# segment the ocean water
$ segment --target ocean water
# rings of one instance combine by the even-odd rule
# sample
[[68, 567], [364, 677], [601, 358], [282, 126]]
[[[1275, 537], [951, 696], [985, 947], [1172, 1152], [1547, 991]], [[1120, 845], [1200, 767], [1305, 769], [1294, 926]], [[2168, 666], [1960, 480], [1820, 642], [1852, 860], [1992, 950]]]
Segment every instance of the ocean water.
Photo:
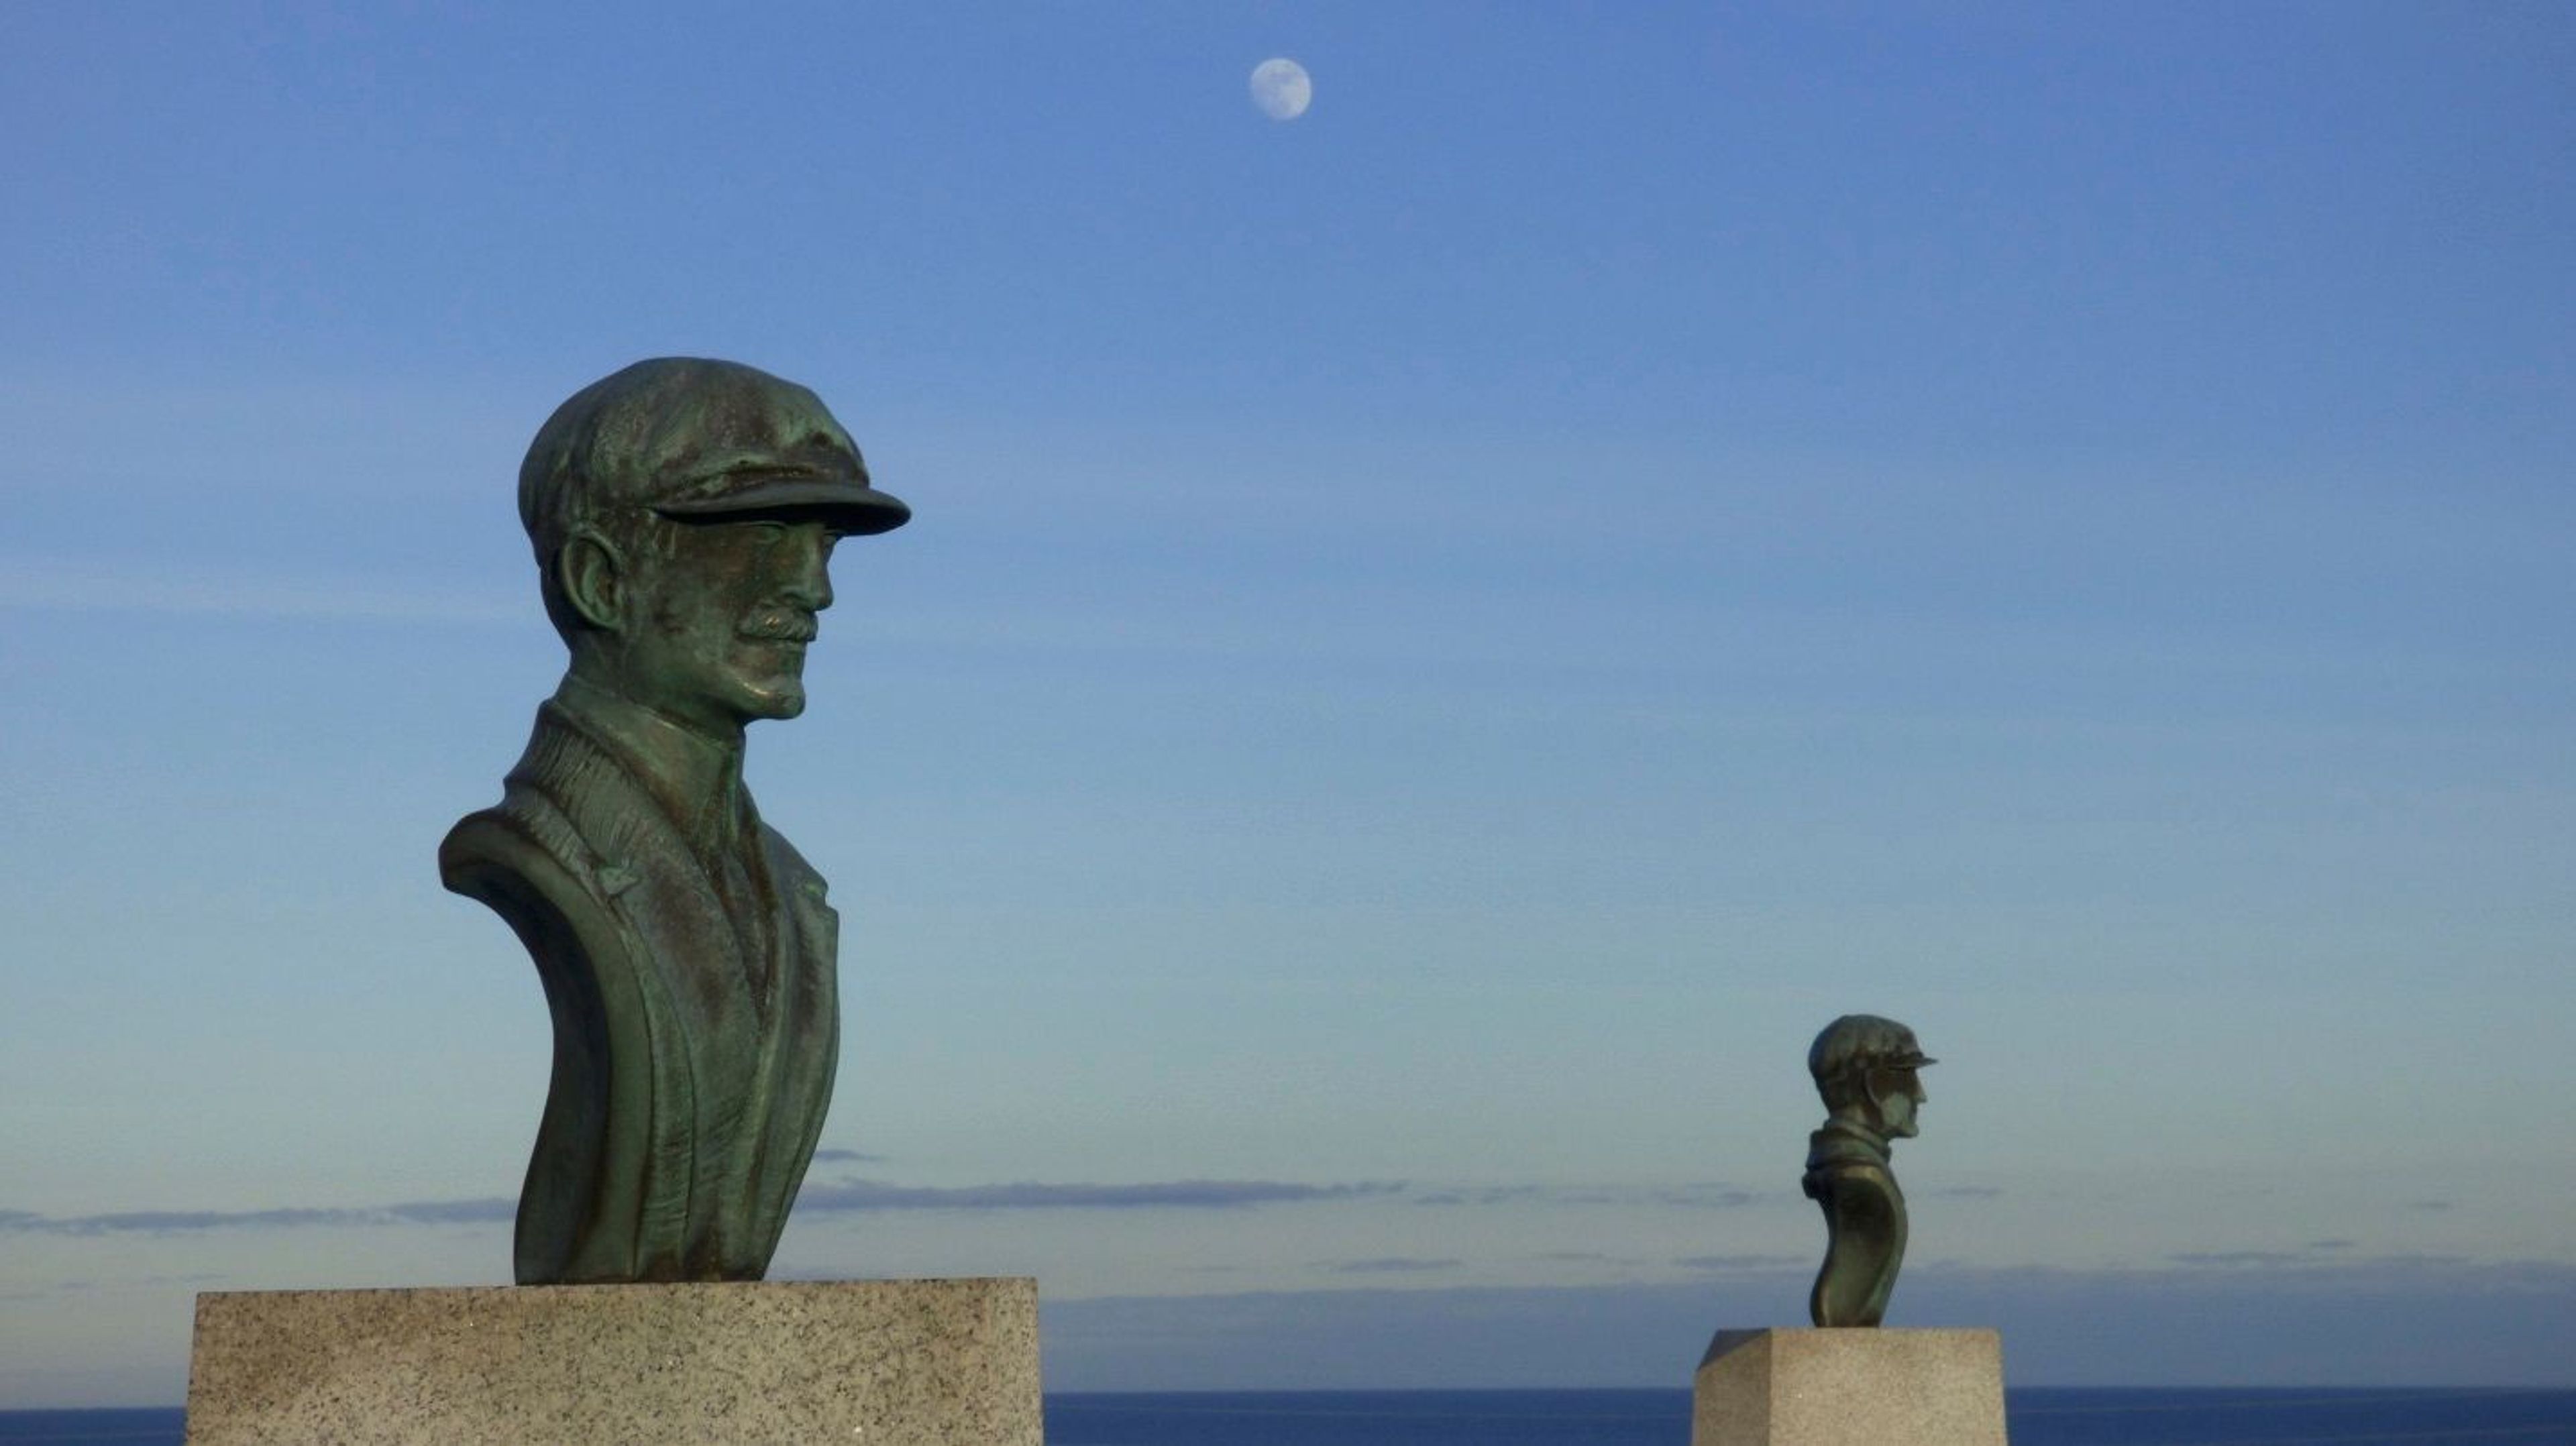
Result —
[[[1058, 1393], [1047, 1399], [1047, 1440], [1051, 1446], [1687, 1446], [1690, 1398], [1685, 1390]], [[2355, 1390], [2139, 1389], [2023, 1389], [2007, 1393], [2013, 1446], [2576, 1446], [2576, 1391], [2433, 1389]], [[0, 1442], [10, 1446], [182, 1446], [183, 1413], [176, 1409], [109, 1411], [0, 1412]]]

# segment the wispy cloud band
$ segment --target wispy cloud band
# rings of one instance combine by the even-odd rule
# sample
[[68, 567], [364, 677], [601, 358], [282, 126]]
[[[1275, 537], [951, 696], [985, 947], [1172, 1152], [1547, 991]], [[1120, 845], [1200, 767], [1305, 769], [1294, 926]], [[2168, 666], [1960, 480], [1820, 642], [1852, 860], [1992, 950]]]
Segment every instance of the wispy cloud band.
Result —
[[0, 1212], [0, 1231], [81, 1237], [120, 1234], [160, 1234], [231, 1228], [340, 1228], [409, 1225], [476, 1224], [513, 1219], [516, 1202], [506, 1198], [496, 1198], [411, 1202], [371, 1207], [337, 1208], [286, 1207], [251, 1211], [172, 1210], [119, 1212], [57, 1218], [18, 1211]]
[[1693, 1208], [1738, 1208], [1782, 1199], [1778, 1192], [1760, 1192], [1714, 1183], [1671, 1186], [1604, 1186], [1504, 1185], [1429, 1189], [1412, 1196], [1414, 1204], [1430, 1206], [1552, 1205], [1565, 1206], [1673, 1206]]
[[[1406, 1188], [1401, 1182], [1300, 1183], [1269, 1181], [1193, 1180], [1120, 1184], [1022, 1182], [962, 1187], [902, 1186], [864, 1179], [807, 1185], [795, 1207], [803, 1212], [838, 1213], [890, 1210], [1163, 1209], [1231, 1210], [1257, 1206], [1392, 1196]], [[251, 1211], [159, 1210], [56, 1216], [0, 1209], [0, 1232], [86, 1237], [126, 1234], [163, 1234], [224, 1229], [348, 1228], [505, 1222], [515, 1218], [515, 1202], [505, 1196], [363, 1207], [284, 1207]]]
[[829, 1212], [904, 1209], [940, 1210], [1185, 1208], [1190, 1209], [1237, 1209], [1266, 1204], [1295, 1203], [1386, 1196], [1403, 1191], [1402, 1182], [1357, 1182], [1319, 1185], [1268, 1181], [1191, 1180], [1132, 1184], [1049, 1183], [1027, 1182], [948, 1188], [893, 1185], [875, 1181], [853, 1180], [831, 1185], [808, 1185], [798, 1196], [798, 1210]]

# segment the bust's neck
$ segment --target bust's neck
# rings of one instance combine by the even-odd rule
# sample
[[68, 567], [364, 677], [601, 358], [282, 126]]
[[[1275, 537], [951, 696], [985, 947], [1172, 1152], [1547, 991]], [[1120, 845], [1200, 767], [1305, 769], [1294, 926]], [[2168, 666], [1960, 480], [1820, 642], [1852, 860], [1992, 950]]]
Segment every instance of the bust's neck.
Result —
[[1859, 1113], [1836, 1109], [1815, 1133], [1819, 1136], [1838, 1136], [1863, 1146], [1883, 1161], [1891, 1155], [1890, 1138], [1876, 1129]]
[[616, 749], [672, 818], [698, 829], [728, 832], [735, 816], [749, 807], [742, 783], [743, 738], [737, 727], [728, 738], [716, 738], [621, 694], [577, 668], [565, 674], [552, 702], [582, 727]]

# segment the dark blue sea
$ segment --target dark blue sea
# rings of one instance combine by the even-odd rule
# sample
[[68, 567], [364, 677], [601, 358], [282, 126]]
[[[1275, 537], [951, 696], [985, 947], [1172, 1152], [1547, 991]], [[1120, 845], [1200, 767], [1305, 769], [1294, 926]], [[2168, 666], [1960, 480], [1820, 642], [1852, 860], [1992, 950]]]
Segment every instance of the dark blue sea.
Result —
[[[1690, 1398], [1684, 1389], [1056, 1394], [1047, 1399], [1048, 1446], [1580, 1446], [1687, 1446]], [[2015, 1446], [2490, 1446], [2576, 1446], [2576, 1390], [2021, 1389], [2007, 1393], [2010, 1434]], [[20, 1446], [182, 1446], [183, 1412], [159, 1410], [0, 1412], [0, 1443]]]

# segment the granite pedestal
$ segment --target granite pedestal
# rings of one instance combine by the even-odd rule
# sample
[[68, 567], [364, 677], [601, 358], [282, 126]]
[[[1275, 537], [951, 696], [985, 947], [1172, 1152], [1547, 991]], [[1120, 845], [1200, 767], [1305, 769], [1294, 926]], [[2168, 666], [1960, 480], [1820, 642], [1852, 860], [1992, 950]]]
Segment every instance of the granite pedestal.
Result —
[[1999, 1335], [1990, 1329], [1871, 1329], [1720, 1330], [1712, 1341], [1695, 1377], [1692, 1446], [2005, 1446]]
[[1043, 1442], [1035, 1281], [1007, 1278], [862, 1282], [629, 1285], [201, 1294], [198, 1298], [187, 1415], [188, 1446], [471, 1446], [471, 1442], [581, 1446], [849, 1441], [875, 1446], [1039, 1446]]

